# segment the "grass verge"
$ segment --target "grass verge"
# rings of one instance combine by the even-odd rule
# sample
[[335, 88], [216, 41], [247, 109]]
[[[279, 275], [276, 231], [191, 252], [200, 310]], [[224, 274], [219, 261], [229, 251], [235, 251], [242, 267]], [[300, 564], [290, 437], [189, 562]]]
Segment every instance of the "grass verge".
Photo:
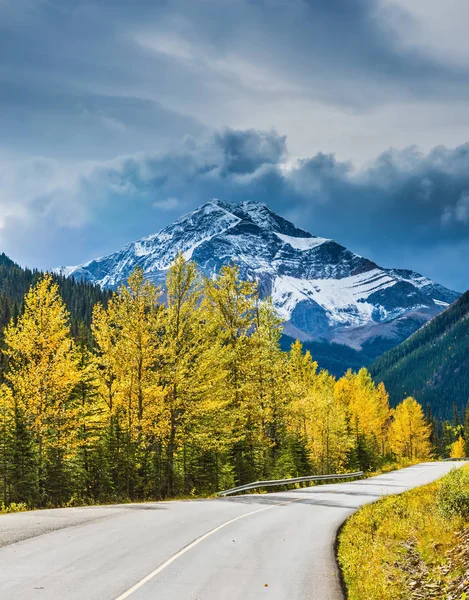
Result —
[[338, 542], [338, 558], [349, 600], [411, 600], [416, 599], [469, 600], [469, 466], [454, 470], [440, 480], [397, 496], [390, 496], [362, 508], [349, 519], [340, 532]]

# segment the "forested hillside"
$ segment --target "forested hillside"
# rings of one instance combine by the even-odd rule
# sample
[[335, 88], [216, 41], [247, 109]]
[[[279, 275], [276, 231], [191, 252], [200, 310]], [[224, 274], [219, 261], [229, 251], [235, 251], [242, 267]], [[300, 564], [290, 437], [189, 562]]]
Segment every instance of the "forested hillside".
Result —
[[[22, 312], [23, 300], [24, 296], [31, 286], [37, 282], [42, 275], [40, 271], [21, 268], [2, 252], [0, 256], [0, 332], [9, 322], [11, 317], [16, 317]], [[106, 302], [111, 295], [110, 291], [103, 291], [99, 286], [56, 275], [52, 278], [58, 285], [60, 294], [64, 301], [66, 306], [70, 313], [72, 334], [78, 335], [81, 322], [90, 326], [93, 307], [97, 302]]]
[[435, 417], [448, 419], [454, 415], [453, 404], [455, 403], [461, 415], [469, 399], [469, 292], [467, 292], [443, 313], [436, 317], [402, 344], [384, 354], [371, 365], [370, 369], [375, 381], [383, 381], [390, 395], [391, 403], [395, 404], [408, 395], [414, 395], [423, 406], [429, 405]]
[[[357, 371], [367, 366], [372, 362], [372, 358], [362, 351], [358, 351], [348, 346], [342, 344], [330, 343], [326, 341], [306, 341], [302, 343], [304, 351], [309, 351], [317, 363], [319, 368], [327, 370], [330, 374], [340, 378], [350, 369]], [[296, 339], [286, 335], [282, 335], [281, 342], [281, 346], [283, 350], [288, 351]]]
[[260, 301], [256, 283], [241, 280], [236, 267], [224, 267], [216, 278], [201, 276], [193, 262], [186, 262], [180, 254], [167, 273], [164, 304], [159, 291], [138, 268], [106, 303], [95, 305], [91, 322], [92, 348], [81, 338], [74, 342], [70, 325], [70, 315], [60, 295], [60, 287], [50, 275], [39, 279], [26, 295], [22, 314], [6, 328], [4, 339], [5, 371], [0, 391], [0, 497], [5, 505], [21, 502], [31, 506], [49, 506], [213, 493], [220, 489], [258, 479], [373, 468], [397, 457], [411, 460], [427, 458], [431, 454], [430, 427], [419, 404], [410, 397], [390, 412], [385, 386], [374, 384], [366, 368], [337, 380], [319, 366], [297, 341], [286, 354], [279, 346], [282, 324], [270, 300]]

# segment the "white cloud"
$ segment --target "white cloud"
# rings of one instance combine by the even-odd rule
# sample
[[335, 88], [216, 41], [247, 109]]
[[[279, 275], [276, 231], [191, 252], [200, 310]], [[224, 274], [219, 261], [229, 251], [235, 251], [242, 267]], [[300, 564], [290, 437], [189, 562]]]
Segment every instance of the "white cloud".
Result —
[[417, 49], [435, 60], [448, 63], [458, 67], [466, 68], [469, 60], [469, 47], [467, 35], [467, 30], [469, 18], [469, 5], [467, 0], [446, 0], [442, 1], [420, 0], [379, 0], [387, 7], [397, 7], [401, 9], [400, 18], [393, 22], [400, 44], [405, 49]]
[[153, 206], [158, 209], [165, 211], [174, 210], [180, 207], [181, 202], [178, 198], [174, 197], [169, 197], [163, 200], [154, 201]]

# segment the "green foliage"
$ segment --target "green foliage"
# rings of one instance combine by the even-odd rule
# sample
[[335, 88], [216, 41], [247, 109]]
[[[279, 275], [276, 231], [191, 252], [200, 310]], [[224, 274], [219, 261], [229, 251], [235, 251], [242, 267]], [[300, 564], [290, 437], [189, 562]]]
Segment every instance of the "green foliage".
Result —
[[443, 515], [448, 516], [454, 516], [469, 517], [469, 470], [460, 468], [452, 471], [445, 477], [439, 490], [438, 497], [438, 506]]
[[469, 401], [468, 403], [465, 412], [465, 419], [463, 433], [463, 437], [465, 441], [465, 451], [464, 453], [466, 457], [469, 457]]
[[391, 404], [395, 405], [408, 395], [412, 395], [424, 406], [430, 405], [434, 417], [448, 419], [454, 416], [453, 402], [456, 408], [461, 414], [469, 398], [469, 362], [466, 358], [469, 354], [469, 293], [468, 291], [447, 310], [436, 317], [403, 343], [379, 357], [369, 368], [376, 381], [383, 381], [390, 394]]

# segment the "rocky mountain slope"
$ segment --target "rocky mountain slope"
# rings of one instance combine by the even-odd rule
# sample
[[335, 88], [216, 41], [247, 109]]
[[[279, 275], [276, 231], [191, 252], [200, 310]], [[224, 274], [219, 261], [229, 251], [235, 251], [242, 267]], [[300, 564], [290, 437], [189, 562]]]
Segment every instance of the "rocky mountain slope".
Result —
[[166, 270], [180, 251], [186, 258], [194, 260], [206, 275], [216, 273], [223, 265], [236, 263], [239, 267], [242, 277], [258, 279], [263, 296], [270, 295], [285, 321], [285, 334], [303, 340], [321, 340], [348, 345], [373, 357], [404, 340], [428, 320], [439, 313], [457, 298], [458, 294], [412, 271], [381, 268], [372, 261], [355, 254], [333, 240], [317, 237], [303, 230], [271, 211], [266, 205], [253, 202], [235, 204], [214, 200], [184, 216], [157, 233], [127, 245], [120, 251], [75, 267], [63, 267], [59, 269], [62, 274], [97, 283], [103, 287], [113, 289], [126, 280], [131, 271], [138, 266], [144, 269], [146, 276], [157, 283], [163, 283]]

